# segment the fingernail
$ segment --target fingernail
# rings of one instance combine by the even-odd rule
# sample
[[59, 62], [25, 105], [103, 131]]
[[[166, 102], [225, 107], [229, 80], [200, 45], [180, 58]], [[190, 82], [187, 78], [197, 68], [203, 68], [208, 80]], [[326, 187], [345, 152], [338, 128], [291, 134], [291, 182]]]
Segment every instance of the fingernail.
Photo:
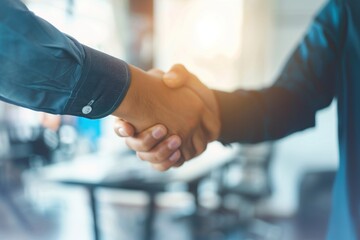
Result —
[[118, 133], [123, 137], [128, 137], [128, 134], [126, 133], [124, 128], [120, 127], [119, 129], [118, 127]]
[[177, 138], [173, 138], [168, 144], [168, 148], [171, 150], [175, 150], [175, 149], [179, 148], [179, 147], [181, 144], [180, 140]]
[[152, 132], [152, 136], [156, 139], [159, 139], [165, 136], [166, 132], [164, 129], [165, 128], [159, 127], [155, 128]]
[[169, 158], [169, 159], [171, 162], [175, 162], [179, 160], [180, 155], [180, 151], [176, 151], [176, 152], [172, 154]]

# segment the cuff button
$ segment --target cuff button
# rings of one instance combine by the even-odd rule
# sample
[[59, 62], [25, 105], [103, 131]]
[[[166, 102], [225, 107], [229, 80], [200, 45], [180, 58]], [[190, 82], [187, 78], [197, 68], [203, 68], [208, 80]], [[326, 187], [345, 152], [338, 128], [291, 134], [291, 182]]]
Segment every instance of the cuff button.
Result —
[[85, 105], [82, 109], [82, 113], [85, 115], [89, 114], [90, 112], [91, 114], [92, 108], [92, 107], [88, 105], [86, 107]]

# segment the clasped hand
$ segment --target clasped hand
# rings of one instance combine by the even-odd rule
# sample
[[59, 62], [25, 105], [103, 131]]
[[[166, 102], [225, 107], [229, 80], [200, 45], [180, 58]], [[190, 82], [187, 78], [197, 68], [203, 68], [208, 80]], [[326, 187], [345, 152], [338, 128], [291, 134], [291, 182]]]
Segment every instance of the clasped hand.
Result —
[[[124, 137], [127, 145], [132, 149], [137, 152], [137, 156], [142, 160], [150, 162], [153, 167], [160, 171], [165, 171], [172, 167], [179, 167], [186, 161], [192, 159], [200, 154], [205, 150], [208, 143], [218, 138], [220, 131], [220, 122], [218, 105], [213, 92], [200, 82], [196, 76], [186, 70], [183, 65], [174, 65], [168, 73], [164, 73], [159, 70], [151, 70], [146, 73], [152, 77], [151, 85], [149, 85], [150, 81], [146, 82], [149, 88], [145, 95], [137, 95], [137, 104], [131, 107], [144, 112], [135, 114], [134, 117], [118, 118], [115, 123], [114, 130], [120, 137]], [[137, 78], [136, 71], [131, 74], [133, 79]], [[146, 86], [136, 86], [134, 89], [142, 88]], [[139, 84], [136, 82], [132, 81], [132, 84]]]

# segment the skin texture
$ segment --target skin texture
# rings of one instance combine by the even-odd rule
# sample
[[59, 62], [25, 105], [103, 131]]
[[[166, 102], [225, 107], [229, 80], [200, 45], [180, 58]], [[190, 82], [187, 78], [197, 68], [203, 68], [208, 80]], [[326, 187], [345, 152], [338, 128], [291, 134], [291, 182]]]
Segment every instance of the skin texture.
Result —
[[[137, 154], [140, 159], [151, 162], [156, 170], [164, 171], [173, 166], [178, 166], [182, 165], [184, 161], [191, 159], [204, 151], [209, 140], [216, 138], [219, 133], [219, 122], [217, 106], [214, 107], [215, 100], [210, 104], [203, 99], [200, 94], [193, 89], [188, 87], [182, 87], [169, 89], [163, 81], [163, 72], [156, 70], [146, 72], [131, 66], [132, 83], [123, 102], [113, 114], [119, 118], [116, 124], [116, 133], [120, 135], [121, 132], [133, 137], [129, 137], [125, 140], [129, 147], [137, 151]], [[180, 73], [187, 73], [186, 69], [182, 69]], [[156, 128], [149, 128], [149, 126], [156, 126]], [[123, 131], [118, 131], [120, 127]], [[158, 141], [162, 141], [160, 145]]]
[[[200, 82], [196, 76], [187, 71], [183, 65], [174, 65], [169, 72], [165, 74], [158, 70], [151, 70], [148, 73], [163, 80], [163, 86], [168, 89], [163, 89], [167, 94], [172, 95], [178, 92], [183, 94], [177, 94], [178, 99], [167, 98], [166, 105], [176, 112], [173, 116], [175, 120], [169, 124], [165, 122], [157, 122], [164, 124], [147, 125], [152, 126], [145, 129], [137, 128], [133, 120], [118, 118], [115, 123], [114, 128], [115, 132], [121, 137], [125, 137], [127, 145], [132, 149], [136, 151], [139, 158], [146, 161], [150, 162], [154, 168], [161, 171], [165, 171], [172, 167], [179, 167], [186, 161], [201, 154], [205, 150], [208, 143], [218, 138], [220, 131], [219, 109], [213, 92]], [[180, 131], [174, 131], [174, 127], [179, 124], [183, 126]], [[165, 104], [160, 102], [155, 102], [155, 104]], [[152, 105], [158, 107], [158, 105]]]

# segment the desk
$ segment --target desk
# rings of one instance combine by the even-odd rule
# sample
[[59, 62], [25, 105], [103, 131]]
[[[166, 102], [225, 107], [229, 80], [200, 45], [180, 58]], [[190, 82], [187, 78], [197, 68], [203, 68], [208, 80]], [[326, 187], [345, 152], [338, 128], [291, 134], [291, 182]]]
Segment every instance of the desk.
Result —
[[143, 239], [148, 240], [153, 240], [153, 228], [152, 224], [156, 214], [155, 197], [157, 193], [165, 191], [168, 184], [176, 182], [182, 182], [187, 184], [189, 190], [194, 196], [195, 204], [198, 205], [197, 191], [199, 182], [210, 174], [213, 170], [222, 166], [234, 160], [234, 156], [238, 153], [239, 149], [238, 145], [231, 147], [225, 147], [218, 143], [212, 143], [202, 155], [194, 159], [178, 169], [174, 169], [164, 173], [158, 172], [149, 168], [147, 164], [131, 164], [132, 158], [137, 158], [133, 155], [120, 157], [121, 158], [126, 158], [126, 165], [118, 157], [101, 154], [82, 156], [70, 162], [56, 164], [42, 169], [38, 174], [42, 179], [65, 184], [82, 186], [87, 189], [89, 195], [91, 211], [93, 222], [94, 240], [100, 240], [100, 235], [98, 225], [97, 203], [95, 193], [96, 189], [103, 188], [138, 190], [146, 192], [149, 197], [149, 203], [147, 207], [147, 215], [144, 230]]

